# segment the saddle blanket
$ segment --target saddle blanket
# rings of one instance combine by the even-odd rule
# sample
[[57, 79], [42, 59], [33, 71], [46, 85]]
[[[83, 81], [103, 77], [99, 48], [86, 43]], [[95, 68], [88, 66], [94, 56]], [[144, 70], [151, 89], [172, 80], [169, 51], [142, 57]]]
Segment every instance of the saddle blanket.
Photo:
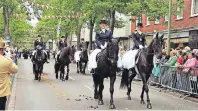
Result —
[[93, 69], [97, 67], [97, 65], [96, 58], [97, 54], [101, 52], [101, 49], [95, 49], [89, 56], [88, 66], [88, 70], [91, 71], [91, 69]]
[[80, 61], [80, 55], [81, 51], [76, 51], [74, 55], [74, 58], [76, 62]]
[[123, 68], [130, 69], [134, 67], [135, 67], [136, 63], [136, 62], [135, 58], [138, 52], [138, 50], [130, 50], [126, 52], [123, 56], [121, 62], [122, 60], [121, 64]]
[[123, 67], [122, 63], [122, 59], [123, 55], [122, 57], [120, 53], [118, 56], [117, 66], [118, 68], [122, 68]]

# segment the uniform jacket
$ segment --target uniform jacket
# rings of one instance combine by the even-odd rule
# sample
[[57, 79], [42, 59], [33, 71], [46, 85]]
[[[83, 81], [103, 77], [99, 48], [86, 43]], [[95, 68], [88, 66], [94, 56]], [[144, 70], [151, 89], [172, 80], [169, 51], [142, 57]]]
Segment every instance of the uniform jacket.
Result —
[[45, 48], [45, 46], [43, 42], [44, 41], [41, 41], [35, 40], [34, 45], [35, 50], [38, 44], [40, 46], [43, 48]]
[[147, 45], [146, 42], [145, 36], [147, 36], [143, 33], [139, 34], [138, 32], [134, 32], [136, 33], [132, 33], [131, 37], [134, 43], [133, 48], [134, 49], [139, 49], [139, 45], [142, 45], [143, 46]]
[[84, 42], [82, 43], [80, 43], [79, 46], [79, 50], [81, 50], [81, 48], [87, 48], [87, 44]]
[[2, 97], [10, 95], [11, 91], [10, 93], [10, 74], [13, 73], [17, 73], [18, 69], [17, 65], [15, 65], [15, 64], [11, 59], [4, 56], [0, 55], [0, 62], [1, 60], [0, 65], [0, 97]]
[[60, 40], [59, 43], [59, 50], [61, 50], [65, 47], [67, 47], [67, 42], [65, 41]]
[[101, 31], [97, 31], [96, 34], [95, 41], [96, 39], [95, 44], [96, 42], [96, 48], [102, 49], [101, 48], [100, 46], [105, 44], [105, 42], [109, 42], [107, 41], [113, 38], [112, 36], [112, 32], [108, 30], [105, 30], [105, 32], [103, 32], [100, 30]]

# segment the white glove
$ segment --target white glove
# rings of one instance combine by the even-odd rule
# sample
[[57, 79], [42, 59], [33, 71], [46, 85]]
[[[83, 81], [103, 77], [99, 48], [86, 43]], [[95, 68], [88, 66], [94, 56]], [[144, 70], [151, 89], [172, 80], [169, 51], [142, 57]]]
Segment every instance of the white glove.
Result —
[[147, 45], [145, 45], [145, 48], [147, 48]]
[[107, 42], [105, 42], [104, 47], [105, 49], [107, 46]]
[[144, 47], [141, 45], [139, 45], [139, 48], [142, 49]]
[[102, 45], [100, 46], [102, 50], [103, 49], [106, 48]]

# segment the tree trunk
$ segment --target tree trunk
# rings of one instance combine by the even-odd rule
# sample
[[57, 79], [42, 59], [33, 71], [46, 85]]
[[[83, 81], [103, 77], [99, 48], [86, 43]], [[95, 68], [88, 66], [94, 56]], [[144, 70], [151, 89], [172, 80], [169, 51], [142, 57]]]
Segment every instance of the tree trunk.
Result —
[[79, 25], [77, 32], [77, 46], [79, 46], [80, 42], [81, 31], [82, 25]]
[[90, 23], [90, 27], [89, 40], [89, 53], [91, 49], [92, 51], [92, 44], [93, 32], [95, 20], [96, 18], [94, 16], [93, 21], [91, 18]]
[[3, 11], [4, 25], [5, 33], [5, 37], [8, 36], [10, 36], [9, 21], [8, 8], [9, 7], [3, 7]]
[[110, 11], [110, 30], [112, 31], [112, 35], [113, 34], [115, 23], [115, 9], [114, 9]]

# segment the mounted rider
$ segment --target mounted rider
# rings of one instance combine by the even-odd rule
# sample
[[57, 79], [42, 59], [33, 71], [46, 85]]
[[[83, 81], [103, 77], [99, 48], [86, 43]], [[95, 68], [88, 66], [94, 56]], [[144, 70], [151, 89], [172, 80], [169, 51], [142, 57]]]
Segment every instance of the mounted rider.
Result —
[[59, 40], [58, 45], [58, 50], [59, 50], [56, 56], [56, 59], [58, 59], [61, 53], [65, 46], [66, 48], [67, 46], [67, 42], [64, 35], [63, 37], [62, 35], [61, 40]]
[[114, 37], [112, 37], [112, 33], [111, 31], [106, 29], [106, 24], [107, 24], [106, 20], [101, 20], [100, 25], [100, 30], [96, 32], [95, 40], [96, 48], [90, 55], [88, 66], [88, 70], [89, 69], [91, 73], [94, 73], [94, 70], [97, 66], [96, 57], [99, 52], [101, 52], [101, 49], [105, 49], [107, 45], [107, 42]]
[[59, 53], [63, 51], [61, 50], [65, 47], [67, 47], [67, 42], [65, 38], [65, 36], [62, 36], [60, 41], [59, 42], [59, 48], [58, 46], [59, 50]]
[[81, 38], [81, 44], [80, 42], [77, 48], [77, 50], [74, 55], [74, 58], [76, 62], [80, 61], [80, 55], [83, 49], [83, 48], [87, 48], [86, 44], [84, 42], [84, 38]]
[[145, 37], [147, 36], [142, 32], [143, 25], [141, 24], [143, 23], [138, 23], [137, 25], [136, 32], [133, 33], [132, 32], [131, 37], [134, 43], [133, 46], [132, 50], [127, 51], [123, 56], [121, 61], [122, 63], [121, 62], [122, 66], [121, 64], [120, 67], [121, 69], [122, 67], [126, 69], [129, 69], [135, 66], [136, 64], [136, 58], [135, 60], [137, 53], [138, 55], [139, 50], [138, 49], [148, 48], [147, 47], [147, 45]]
[[146, 36], [142, 31], [143, 26], [142, 23], [138, 23], [137, 25], [136, 32], [132, 33], [131, 37], [134, 43], [133, 47], [133, 51], [135, 49], [140, 49], [148, 47], [147, 46], [146, 40], [145, 37]]
[[81, 43], [79, 45], [79, 49], [78, 50], [82, 51], [83, 48], [87, 48], [87, 46], [85, 42], [84, 43], [84, 38], [81, 38]]
[[45, 50], [45, 45], [41, 39], [41, 35], [38, 35], [37, 38], [34, 43], [34, 49], [35, 49], [32, 54], [33, 55], [32, 60], [34, 63], [34, 56], [36, 52], [37, 48], [37, 46], [43, 47], [42, 48], [43, 53], [44, 52], [46, 60], [45, 61], [46, 63], [50, 63], [48, 61], [47, 52]]

